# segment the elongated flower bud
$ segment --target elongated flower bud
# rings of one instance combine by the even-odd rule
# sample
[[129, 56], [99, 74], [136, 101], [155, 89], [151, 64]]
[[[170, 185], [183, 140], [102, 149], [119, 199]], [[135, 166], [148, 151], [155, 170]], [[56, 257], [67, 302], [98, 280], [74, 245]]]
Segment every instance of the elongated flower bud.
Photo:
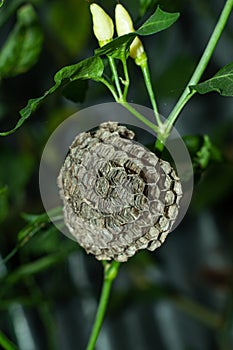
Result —
[[93, 2], [90, 6], [90, 10], [92, 15], [93, 21], [93, 30], [95, 35], [98, 40], [100, 46], [102, 46], [112, 40], [114, 33], [114, 27], [113, 22], [109, 15], [98, 5], [94, 3]]
[[[135, 31], [132, 20], [128, 12], [121, 4], [117, 4], [115, 10], [115, 19], [117, 32], [118, 36], [121, 36]], [[144, 49], [143, 45], [141, 41], [137, 36], [132, 43], [130, 47], [130, 55], [133, 59], [137, 59], [143, 52], [144, 54]]]

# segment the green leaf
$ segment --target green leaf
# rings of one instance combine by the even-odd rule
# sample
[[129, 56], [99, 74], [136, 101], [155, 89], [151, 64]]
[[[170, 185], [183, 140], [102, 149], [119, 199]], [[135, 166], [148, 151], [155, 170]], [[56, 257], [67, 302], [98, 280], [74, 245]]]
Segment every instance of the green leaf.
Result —
[[220, 95], [225, 96], [233, 96], [233, 62], [220, 69], [211, 79], [209, 79], [199, 84], [190, 86], [191, 90], [194, 90], [201, 94], [204, 94], [215, 91], [219, 93]]
[[0, 55], [0, 77], [12, 77], [18, 75], [27, 71], [36, 63], [38, 58], [41, 51], [42, 43], [43, 39], [42, 34], [37, 18], [35, 11], [31, 5], [25, 5], [18, 10], [17, 15], [17, 22], [13, 30], [9, 36], [2, 49]]
[[2, 7], [4, 3], [4, 0], [1, 0], [0, 3], [0, 7]]
[[90, 12], [86, 2], [81, 0], [65, 0], [67, 1], [59, 0], [54, 1], [47, 1], [46, 8], [46, 12], [44, 18], [53, 35], [59, 43], [65, 50], [71, 57], [76, 57], [78, 52], [84, 47], [89, 39], [92, 27], [91, 23]]
[[[2, 263], [6, 264], [17, 252], [22, 247], [31, 240], [32, 236], [33, 237], [43, 229], [47, 227], [47, 231], [51, 226], [52, 225], [47, 213], [44, 213], [39, 215], [26, 214], [22, 214], [23, 217], [28, 223], [24, 228], [19, 231], [17, 238], [17, 243], [16, 245], [10, 253], [3, 259]], [[57, 208], [51, 209], [49, 213], [52, 215], [53, 221], [62, 221], [63, 219], [61, 206]]]
[[129, 49], [132, 42], [137, 34], [135, 33], [130, 33], [116, 38], [107, 44], [95, 50], [95, 55], [99, 56], [104, 55], [110, 56], [117, 59], [122, 59], [123, 57], [127, 57], [129, 53]]
[[9, 131], [0, 133], [0, 136], [6, 136], [14, 132], [23, 124], [48, 96], [56, 92], [59, 88], [64, 86], [71, 82], [75, 81], [79, 79], [89, 79], [98, 80], [102, 75], [104, 70], [104, 66], [103, 62], [100, 57], [94, 56], [73, 65], [64, 67], [56, 73], [54, 78], [55, 84], [49, 90], [44, 93], [44, 95], [38, 98], [30, 99], [27, 104], [20, 112], [21, 117], [14, 128]]
[[98, 57], [93, 56], [73, 65], [64, 67], [55, 74], [54, 81], [59, 84], [62, 85], [66, 84], [66, 83], [80, 79], [90, 79], [97, 80], [102, 76], [104, 68], [104, 65], [101, 59]]
[[17, 348], [5, 335], [1, 330], [0, 333], [0, 347], [1, 345], [2, 349], [7, 350], [17, 350]]
[[[23, 213], [22, 216], [25, 220], [29, 222], [29, 224], [21, 230], [18, 234], [18, 241], [20, 244], [24, 243], [29, 240], [32, 236], [42, 228], [51, 223], [47, 213], [36, 215]], [[51, 210], [50, 210], [49, 214], [52, 215], [53, 219], [62, 218], [62, 211], [61, 207], [58, 207]]]
[[72, 252], [77, 251], [78, 247], [78, 245], [74, 246], [72, 245], [71, 247], [58, 249], [57, 253], [51, 254], [24, 265], [22, 265], [7, 276], [6, 276], [5, 280], [5, 284], [9, 286], [9, 284], [14, 284], [22, 280], [22, 278], [40, 273], [41, 272], [52, 268], [53, 265], [59, 264], [66, 259], [68, 255]]
[[157, 0], [140, 0], [140, 9], [139, 14], [141, 18], [146, 12], [149, 8], [157, 3]]
[[[25, 0], [21, 0], [7, 1], [2, 0], [2, 4], [4, 4], [4, 8], [1, 10], [5, 10], [1, 12], [0, 21], [0, 27], [2, 27], [15, 13], [19, 7], [25, 4]], [[43, 0], [29, 0], [26, 2], [36, 6], [40, 4]]]
[[155, 12], [137, 31], [115, 38], [111, 42], [96, 50], [95, 51], [95, 55], [105, 55], [113, 57], [113, 58], [122, 59], [122, 57], [127, 57], [129, 52], [129, 48], [136, 35], [142, 35], [142, 36], [154, 34], [167, 28], [171, 26], [179, 17], [179, 13], [170, 13], [162, 11], [158, 6]]
[[166, 12], [160, 9], [159, 5], [154, 13], [139, 29], [135, 32], [139, 35], [151, 35], [166, 29], [176, 22], [178, 19], [180, 15], [179, 13], [172, 13]]
[[213, 161], [218, 162], [222, 160], [222, 156], [220, 151], [211, 141], [208, 135], [187, 135], [183, 137], [184, 142], [188, 149], [191, 156], [194, 169], [197, 172], [201, 170], [202, 171], [206, 169], [212, 160]]

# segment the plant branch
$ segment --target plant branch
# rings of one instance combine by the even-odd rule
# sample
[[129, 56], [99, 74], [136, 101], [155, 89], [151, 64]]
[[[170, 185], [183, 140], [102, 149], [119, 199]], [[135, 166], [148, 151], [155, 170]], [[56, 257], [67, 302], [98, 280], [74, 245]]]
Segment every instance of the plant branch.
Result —
[[126, 100], [129, 87], [130, 82], [128, 70], [126, 58], [125, 57], [122, 59], [122, 63], [124, 72], [124, 78], [125, 78], [123, 83], [124, 85], [123, 99]]
[[109, 89], [113, 96], [115, 100], [119, 100], [118, 99], [117, 93], [113, 85], [104, 78], [102, 77], [97, 79], [99, 80], [98, 81], [102, 83]]
[[122, 100], [123, 96], [120, 83], [117, 71], [116, 65], [114, 59], [112, 57], [108, 56], [108, 58], [111, 70], [112, 70], [113, 75], [116, 87], [120, 100], [121, 98]]
[[195, 93], [195, 91], [190, 91], [189, 85], [194, 85], [198, 83], [208, 64], [211, 58], [215, 48], [218, 42], [225, 27], [233, 7], [233, 0], [227, 0], [212, 34], [207, 45], [199, 62], [192, 76], [180, 98], [169, 116], [166, 122], [165, 134], [165, 138], [168, 136], [173, 126], [181, 111], [186, 104]]
[[147, 60], [145, 60], [141, 66], [140, 66], [142, 71], [145, 83], [150, 99], [154, 112], [156, 121], [159, 127], [160, 125], [161, 127], [162, 123], [160, 119], [157, 105], [153, 89], [151, 81], [150, 71], [149, 69]]
[[101, 293], [100, 300], [95, 320], [86, 350], [94, 350], [97, 339], [103, 322], [106, 310], [110, 295], [112, 284], [114, 280], [117, 276], [120, 263], [113, 260], [110, 264], [105, 262], [104, 267], [104, 280]]
[[141, 121], [155, 132], [158, 133], [159, 128], [153, 123], [146, 118], [135, 109], [126, 101], [118, 100], [117, 102], [123, 106], [130, 112], [138, 119]]

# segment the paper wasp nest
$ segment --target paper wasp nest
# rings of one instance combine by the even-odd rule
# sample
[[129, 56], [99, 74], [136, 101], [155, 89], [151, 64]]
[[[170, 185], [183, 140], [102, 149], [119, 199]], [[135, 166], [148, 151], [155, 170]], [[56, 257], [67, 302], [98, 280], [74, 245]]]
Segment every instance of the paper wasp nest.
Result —
[[100, 125], [98, 130], [91, 132], [84, 132], [78, 135], [70, 146], [70, 150], [60, 171], [58, 179], [58, 184], [63, 202], [64, 220], [71, 234], [86, 251], [95, 255], [98, 260], [109, 260], [114, 259], [124, 263], [140, 249], [147, 249], [153, 251], [163, 243], [173, 224], [178, 214], [179, 204], [182, 194], [181, 183], [174, 170], [168, 162], [162, 160], [139, 144], [134, 141], [134, 132], [115, 122], [107, 122]]

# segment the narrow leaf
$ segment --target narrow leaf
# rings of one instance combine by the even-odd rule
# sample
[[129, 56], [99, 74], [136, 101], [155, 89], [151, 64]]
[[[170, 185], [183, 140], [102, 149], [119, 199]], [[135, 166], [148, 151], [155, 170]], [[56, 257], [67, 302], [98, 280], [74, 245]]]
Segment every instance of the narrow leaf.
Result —
[[162, 10], [161, 10], [159, 6], [158, 6], [154, 14], [135, 32], [139, 35], [151, 35], [166, 29], [176, 22], [180, 15], [179, 13], [169, 13]]
[[104, 65], [100, 57], [93, 56], [93, 57], [84, 60], [76, 64], [69, 66], [64, 67], [56, 73], [54, 78], [55, 84], [49, 90], [44, 93], [44, 95], [38, 98], [30, 99], [27, 104], [20, 112], [21, 117], [14, 128], [9, 131], [0, 133], [0, 136], [6, 136], [16, 131], [31, 115], [40, 105], [47, 97], [55, 92], [61, 87], [66, 86], [69, 82], [75, 81], [79, 79], [89, 79], [98, 80], [102, 76], [104, 69]]
[[[51, 226], [50, 218], [49, 218], [47, 213], [45, 213], [38, 215], [26, 214], [22, 214], [23, 217], [28, 223], [24, 228], [20, 230], [17, 236], [17, 243], [15, 247], [13, 249], [2, 261], [2, 263], [6, 264], [18, 251], [21, 248], [27, 243], [29, 242], [32, 237], [43, 229]], [[60, 207], [55, 208], [50, 210], [50, 215], [52, 215], [53, 219], [53, 221], [62, 221], [62, 211]]]
[[215, 91], [219, 93], [220, 95], [225, 96], [233, 96], [233, 62], [225, 66], [215, 74], [212, 78], [205, 81], [199, 84], [190, 86], [191, 90], [194, 90], [201, 94], [204, 94]]
[[5, 335], [1, 330], [0, 333], [0, 347], [1, 345], [2, 349], [7, 350], [17, 350], [17, 348]]
[[59, 249], [57, 253], [51, 254], [24, 265], [22, 265], [7, 276], [6, 276], [5, 280], [6, 285], [13, 284], [14, 284], [21, 280], [25, 277], [40, 273], [42, 271], [44, 271], [50, 269], [54, 265], [59, 264], [65, 259], [66, 259], [69, 254], [74, 251], [77, 251], [78, 247], [78, 245], [74, 246], [71, 247]]
[[42, 34], [37, 18], [35, 11], [31, 5], [25, 5], [18, 10], [17, 15], [17, 22], [13, 30], [9, 36], [2, 49], [0, 55], [0, 77], [12, 77], [20, 74], [25, 72], [31, 68], [36, 62], [40, 53], [43, 39]]

